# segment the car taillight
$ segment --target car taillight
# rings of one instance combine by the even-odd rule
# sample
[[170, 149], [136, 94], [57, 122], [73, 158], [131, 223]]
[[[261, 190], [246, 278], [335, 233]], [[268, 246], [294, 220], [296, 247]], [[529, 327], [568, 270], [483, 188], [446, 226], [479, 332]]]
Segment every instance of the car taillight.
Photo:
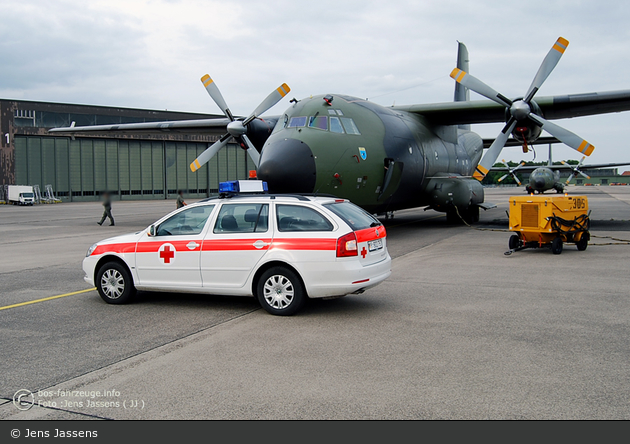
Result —
[[337, 257], [350, 257], [358, 255], [357, 240], [355, 233], [351, 232], [339, 238], [337, 242]]

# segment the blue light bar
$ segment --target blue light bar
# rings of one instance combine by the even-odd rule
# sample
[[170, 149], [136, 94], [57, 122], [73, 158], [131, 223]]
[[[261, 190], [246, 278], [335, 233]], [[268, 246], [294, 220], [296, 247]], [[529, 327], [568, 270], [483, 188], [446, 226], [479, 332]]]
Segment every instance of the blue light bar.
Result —
[[268, 191], [267, 183], [259, 180], [236, 180], [238, 181], [219, 182], [219, 193], [264, 193]]

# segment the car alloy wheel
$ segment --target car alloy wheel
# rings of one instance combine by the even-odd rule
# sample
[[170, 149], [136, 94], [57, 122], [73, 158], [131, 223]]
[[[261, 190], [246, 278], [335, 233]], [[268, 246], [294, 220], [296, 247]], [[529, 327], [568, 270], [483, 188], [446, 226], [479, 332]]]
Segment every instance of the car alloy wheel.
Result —
[[263, 287], [265, 301], [273, 308], [279, 310], [285, 309], [293, 302], [295, 293], [294, 287], [291, 281], [286, 277], [282, 275], [273, 275], [266, 280]]
[[101, 278], [101, 287], [103, 291], [107, 296], [109, 298], [113, 300], [118, 299], [122, 296], [125, 288], [125, 284], [124, 279], [122, 275], [118, 270], [114, 269], [107, 269], [103, 274]]

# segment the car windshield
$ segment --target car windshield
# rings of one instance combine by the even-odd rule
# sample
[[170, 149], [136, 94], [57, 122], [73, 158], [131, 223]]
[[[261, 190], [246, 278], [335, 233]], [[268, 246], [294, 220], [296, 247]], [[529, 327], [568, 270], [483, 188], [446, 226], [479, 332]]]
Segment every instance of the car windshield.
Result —
[[157, 236], [184, 235], [195, 235], [200, 234], [203, 229], [208, 218], [214, 209], [214, 205], [205, 205], [186, 209], [172, 216], [168, 219], [160, 224], [157, 230]]
[[325, 204], [324, 206], [338, 216], [345, 222], [355, 231], [377, 226], [381, 225], [381, 223], [369, 213], [357, 206], [349, 202], [334, 202], [336, 203]]
[[32, 193], [22, 193], [22, 196], [28, 198], [33, 198], [34, 196], [34, 194]]

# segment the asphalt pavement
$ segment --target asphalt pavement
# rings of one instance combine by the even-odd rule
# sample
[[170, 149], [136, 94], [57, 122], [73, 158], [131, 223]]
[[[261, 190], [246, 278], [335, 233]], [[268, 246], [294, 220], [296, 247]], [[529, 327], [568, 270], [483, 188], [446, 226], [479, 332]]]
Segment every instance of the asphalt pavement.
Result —
[[[570, 194], [587, 194], [592, 212], [592, 244], [584, 253], [568, 245], [559, 257], [546, 249], [521, 251], [507, 257], [507, 198], [522, 191], [515, 188], [486, 189], [486, 200], [499, 206], [482, 214], [475, 228], [447, 224], [443, 214], [417, 209], [397, 212], [394, 219], [386, 222], [394, 272], [389, 280], [363, 294], [327, 301], [311, 301], [299, 315], [286, 318], [267, 315], [252, 298], [143, 293], [129, 306], [106, 305], [94, 290], [7, 309], [1, 308], [88, 289], [80, 265], [88, 246], [104, 237], [140, 230], [174, 208], [174, 201], [113, 202], [116, 227], [95, 225], [102, 211], [98, 203], [75, 203], [19, 208], [0, 205], [0, 375], [0, 419], [606, 419], [629, 419], [630, 371], [630, 331], [628, 245], [612, 239], [630, 240], [630, 187], [570, 187]], [[19, 412], [10, 400], [19, 389], [29, 389], [41, 406]]]

